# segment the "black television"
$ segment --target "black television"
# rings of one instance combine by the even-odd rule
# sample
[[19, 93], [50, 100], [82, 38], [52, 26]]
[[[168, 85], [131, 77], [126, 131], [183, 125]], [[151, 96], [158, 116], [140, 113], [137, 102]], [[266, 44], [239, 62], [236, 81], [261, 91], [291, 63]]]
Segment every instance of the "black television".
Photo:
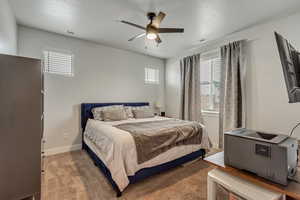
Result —
[[282, 36], [276, 32], [275, 31], [275, 36], [281, 61], [283, 71], [289, 99], [289, 103], [293, 103], [300, 102], [300, 52], [297, 51], [289, 42], [289, 41]]

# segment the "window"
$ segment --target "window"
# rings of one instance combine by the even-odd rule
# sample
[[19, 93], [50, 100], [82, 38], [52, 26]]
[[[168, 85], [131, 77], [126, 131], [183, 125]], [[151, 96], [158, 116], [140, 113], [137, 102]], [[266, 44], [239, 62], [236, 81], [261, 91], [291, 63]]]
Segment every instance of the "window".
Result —
[[209, 53], [209, 54], [205, 56], [205, 54], [201, 59], [200, 77], [201, 93], [201, 97], [202, 111], [213, 112], [218, 112], [219, 110], [219, 104], [220, 82], [220, 64], [221, 66], [219, 52], [214, 52], [216, 53]]
[[145, 83], [148, 84], [159, 84], [159, 71], [158, 69], [150, 68], [145, 68]]
[[45, 72], [50, 73], [58, 74], [68, 76], [73, 76], [73, 56], [72, 54], [64, 53], [53, 51], [44, 51], [44, 68]]

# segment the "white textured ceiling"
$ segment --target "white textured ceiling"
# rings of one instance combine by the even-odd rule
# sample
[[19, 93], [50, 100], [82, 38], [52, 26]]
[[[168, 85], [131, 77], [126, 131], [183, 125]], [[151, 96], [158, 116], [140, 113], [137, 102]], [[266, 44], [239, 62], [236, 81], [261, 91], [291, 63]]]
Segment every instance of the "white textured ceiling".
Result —
[[[74, 32], [76, 37], [123, 49], [127, 49], [138, 52], [163, 58], [168, 58], [177, 54], [182, 51], [198, 44], [200, 39], [212, 40], [217, 39], [227, 34], [267, 20], [279, 15], [283, 15], [297, 11], [300, 7], [300, 0], [9, 0], [16, 15], [18, 23], [24, 25], [61, 34], [67, 35], [67, 30]], [[120, 23], [118, 20], [127, 20], [145, 26], [148, 22], [145, 15], [149, 11], [164, 11], [167, 15], [161, 26], [164, 27], [180, 27], [185, 28], [184, 34], [160, 34], [163, 41], [158, 47], [153, 43], [141, 38], [131, 42], [126, 41], [131, 37], [143, 31]]]

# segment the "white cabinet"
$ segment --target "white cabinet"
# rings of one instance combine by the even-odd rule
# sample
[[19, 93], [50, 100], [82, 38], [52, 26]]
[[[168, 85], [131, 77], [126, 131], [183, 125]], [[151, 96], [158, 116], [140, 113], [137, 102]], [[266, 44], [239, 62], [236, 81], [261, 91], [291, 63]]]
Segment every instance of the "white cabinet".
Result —
[[[269, 190], [265, 189], [247, 181], [238, 177], [233, 176], [220, 170], [216, 169], [214, 169], [208, 173], [207, 183], [208, 200], [218, 200], [217, 195], [218, 186], [220, 186], [236, 196], [241, 197], [240, 199], [253, 200], [285, 200], [285, 196], [279, 193]], [[223, 199], [229, 199], [228, 197], [224, 197]]]

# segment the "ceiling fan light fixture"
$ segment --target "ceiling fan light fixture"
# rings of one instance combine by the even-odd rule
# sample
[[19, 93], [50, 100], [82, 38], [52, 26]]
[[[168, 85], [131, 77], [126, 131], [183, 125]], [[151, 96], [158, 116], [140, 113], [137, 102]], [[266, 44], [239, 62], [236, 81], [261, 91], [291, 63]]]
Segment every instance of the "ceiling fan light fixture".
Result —
[[157, 15], [153, 12], [154, 13], [150, 12], [152, 13], [147, 13], [147, 16], [150, 21], [150, 22], [146, 27], [127, 21], [123, 20], [119, 21], [124, 24], [131, 25], [129, 26], [135, 27], [139, 29], [142, 29], [144, 32], [133, 37], [128, 40], [129, 41], [133, 41], [133, 40], [141, 37], [146, 36], [146, 39], [151, 40], [155, 40], [156, 43], [159, 44], [162, 42], [160, 35], [162, 33], [183, 33], [185, 29], [181, 28], [161, 28], [160, 25], [166, 15], [165, 13], [161, 12]]
[[148, 38], [146, 39], [153, 40], [157, 38], [157, 34], [155, 33], [150, 33], [152, 32], [149, 33], [148, 32], [146, 36]]
[[155, 40], [158, 36], [158, 34], [157, 36], [158, 32], [156, 28], [152, 26], [151, 22], [147, 27], [146, 30], [146, 35], [147, 39], [151, 40]]

